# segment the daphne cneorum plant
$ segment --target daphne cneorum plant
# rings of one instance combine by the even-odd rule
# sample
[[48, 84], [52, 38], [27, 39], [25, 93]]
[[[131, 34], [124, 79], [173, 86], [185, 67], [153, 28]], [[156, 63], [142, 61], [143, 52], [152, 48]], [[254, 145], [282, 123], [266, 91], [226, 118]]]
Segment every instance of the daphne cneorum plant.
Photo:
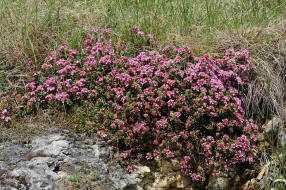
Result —
[[179, 47], [173, 44], [165, 46], [161, 46], [154, 42], [152, 35], [145, 35], [138, 27], [134, 26], [135, 38], [145, 39], [152, 49], [142, 51], [135, 57], [128, 57], [128, 47], [116, 44], [109, 29], [101, 30], [94, 28], [91, 36], [85, 40], [85, 46], [83, 50], [76, 50], [70, 49], [66, 46], [61, 46], [57, 51], [53, 51], [44, 63], [40, 64], [29, 62], [30, 75], [31, 81], [26, 84], [24, 93], [15, 96], [13, 103], [7, 104], [1, 107], [1, 118], [6, 122], [10, 122], [13, 111], [11, 107], [18, 110], [35, 110], [40, 106], [60, 104], [72, 106], [76, 104], [86, 108], [88, 121], [92, 125], [93, 129], [100, 137], [109, 141], [120, 148], [123, 156], [117, 159], [151, 160], [158, 156], [169, 159], [179, 155], [183, 158], [181, 169], [184, 174], [188, 175], [195, 181], [203, 181], [206, 175], [214, 175], [221, 171], [228, 171], [230, 167], [246, 162], [250, 163], [254, 161], [254, 156], [257, 151], [256, 140], [257, 127], [252, 121], [245, 118], [245, 113], [242, 107], [242, 87], [247, 84], [250, 70], [248, 50], [240, 51], [228, 50], [223, 54], [206, 54], [201, 57], [195, 57], [189, 47], [185, 46]]

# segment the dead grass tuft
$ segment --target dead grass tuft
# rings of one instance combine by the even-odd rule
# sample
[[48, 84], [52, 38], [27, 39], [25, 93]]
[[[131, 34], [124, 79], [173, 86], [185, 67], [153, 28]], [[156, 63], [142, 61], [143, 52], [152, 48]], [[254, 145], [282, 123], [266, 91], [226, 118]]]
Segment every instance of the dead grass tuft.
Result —
[[274, 23], [266, 28], [253, 28], [243, 31], [238, 31], [235, 33], [223, 32], [218, 35], [218, 43], [225, 48], [244, 49], [248, 49], [250, 52], [252, 66], [253, 64], [254, 72], [252, 78], [247, 90], [245, 105], [245, 109], [248, 117], [257, 119], [255, 120], [262, 123], [271, 118], [274, 114], [281, 118], [285, 119], [286, 113], [285, 101], [286, 99], [286, 26], [285, 28], [286, 19], [282, 19], [279, 23]]
[[68, 45], [72, 48], [80, 48], [86, 31], [88, 31], [95, 26], [104, 26], [103, 16], [100, 6], [90, 6], [99, 3], [95, 0], [87, 1], [76, 0], [72, 2], [68, 0], [47, 0], [43, 1], [35, 0], [30, 0], [16, 1], [4, 0], [0, 2], [0, 77], [0, 87], [5, 89], [4, 92], [11, 88], [21, 88], [26, 79], [25, 75], [26, 69], [24, 67], [29, 60], [40, 63], [46, 58], [50, 51], [56, 49], [59, 45], [64, 44]]

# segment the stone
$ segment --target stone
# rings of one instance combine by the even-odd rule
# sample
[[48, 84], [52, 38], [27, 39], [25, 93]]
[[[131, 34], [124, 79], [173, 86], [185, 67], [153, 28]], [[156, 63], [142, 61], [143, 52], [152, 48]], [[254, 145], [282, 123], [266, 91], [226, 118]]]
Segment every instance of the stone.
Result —
[[118, 166], [118, 170], [113, 170], [112, 175], [112, 177], [110, 179], [117, 188], [125, 190], [132, 190], [137, 188], [137, 183], [135, 179], [124, 173], [122, 169], [121, 169], [119, 165]]
[[168, 161], [164, 160], [159, 159], [161, 160], [158, 161], [158, 165], [159, 167], [161, 172], [167, 174], [165, 173], [169, 173], [173, 171], [172, 168], [172, 163]]
[[228, 178], [222, 177], [212, 177], [210, 180], [210, 181], [208, 185], [208, 189], [211, 190], [222, 190], [227, 189], [230, 181]]
[[144, 190], [142, 187], [138, 186], [137, 185], [137, 190]]
[[247, 185], [247, 190], [260, 190], [264, 189], [262, 185], [254, 179], [251, 179]]
[[1, 161], [4, 163], [2, 164], [9, 163], [9, 165], [14, 165], [22, 161], [28, 160], [27, 159], [27, 158], [22, 156], [24, 155], [23, 154], [27, 153], [28, 151], [29, 150], [25, 147], [15, 144], [9, 144], [9, 143], [4, 146], [4, 147], [0, 152], [0, 161]]
[[147, 166], [134, 166], [135, 170], [134, 174], [138, 174], [138, 176], [143, 177], [144, 177], [150, 173], [151, 171], [151, 169]]
[[64, 150], [68, 150], [69, 146], [69, 142], [63, 139], [65, 138], [63, 137], [58, 134], [53, 134], [51, 135], [46, 136], [39, 138], [40, 137], [35, 138], [32, 144], [33, 148], [33, 150], [31, 153], [31, 154], [36, 155], [40, 155], [51, 156], [51, 157], [55, 156], [59, 156]]
[[261, 142], [265, 140], [265, 137], [264, 133], [258, 133], [257, 138], [258, 141]]
[[[63, 134], [52, 134], [44, 136], [38, 136], [32, 139], [31, 146], [27, 147], [21, 146], [23, 145], [5, 143], [0, 145], [2, 149], [0, 152], [0, 190], [16, 189], [23, 190], [46, 190], [59, 189], [63, 190], [73, 188], [67, 186], [64, 182], [65, 178], [74, 175], [86, 176], [86, 179], [93, 174], [91, 172], [97, 171], [97, 177], [92, 182], [92, 180], [80, 185], [85, 185], [90, 189], [96, 189], [99, 185], [104, 189], [108, 189], [113, 190], [117, 189], [124, 190], [134, 190], [138, 189], [136, 180], [117, 164], [113, 162], [109, 161], [110, 150], [102, 144], [95, 144], [98, 146], [93, 146], [92, 144], [84, 140], [85, 138], [83, 134], [77, 135], [76, 133], [72, 134], [74, 136], [68, 136], [68, 132]], [[141, 172], [146, 173], [151, 172], [149, 167], [143, 167]]]
[[195, 190], [192, 186], [188, 186], [182, 189], [183, 190]]
[[104, 158], [108, 158], [110, 154], [109, 150], [106, 148], [102, 147], [102, 145], [101, 145], [95, 144], [97, 145], [93, 145], [92, 147], [94, 151], [96, 157], [100, 159]]
[[172, 169], [175, 171], [177, 171], [181, 169], [181, 162], [177, 159], [172, 159], [171, 161], [172, 165]]
[[60, 171], [56, 174], [58, 174], [59, 178], [65, 178], [69, 176], [66, 172]]
[[18, 168], [14, 170], [10, 173], [11, 176], [16, 177], [24, 177], [26, 183], [29, 184], [29, 189], [32, 190], [41, 190], [39, 189], [47, 190], [51, 190], [55, 188], [55, 183], [58, 179], [58, 175], [51, 170], [47, 165], [39, 165], [41, 166], [30, 165], [30, 167], [24, 167]]
[[155, 172], [155, 180], [153, 184], [153, 187], [162, 188], [167, 188], [171, 186], [172, 184], [176, 182], [176, 177], [174, 173], [172, 173], [168, 175], [163, 174], [158, 172]]
[[286, 146], [286, 133], [282, 133], [282, 131], [278, 136], [278, 140], [279, 144], [283, 147]]
[[185, 188], [189, 185], [191, 184], [191, 179], [188, 177], [184, 175], [180, 172], [177, 172], [176, 177], [176, 182], [177, 180], [176, 184], [176, 188], [181, 189]]
[[167, 190], [164, 188], [153, 187], [152, 185], [147, 185], [146, 188], [146, 190]]
[[268, 123], [262, 127], [263, 128], [265, 133], [270, 134], [273, 132], [275, 134], [277, 134], [279, 129], [282, 125], [282, 119], [278, 118], [279, 117], [275, 117], [271, 120]]

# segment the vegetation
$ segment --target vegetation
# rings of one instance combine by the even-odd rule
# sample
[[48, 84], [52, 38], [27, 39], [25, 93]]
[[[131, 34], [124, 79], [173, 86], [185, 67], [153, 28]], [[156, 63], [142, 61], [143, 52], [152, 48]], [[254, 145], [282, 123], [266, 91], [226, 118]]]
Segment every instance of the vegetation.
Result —
[[[250, 64], [253, 69], [250, 73], [250, 82], [244, 88], [236, 86], [244, 95], [245, 99], [242, 103], [246, 119], [253, 118], [255, 122], [260, 125], [275, 115], [281, 118], [286, 118], [285, 100], [286, 72], [285, 60], [286, 52], [285, 46], [286, 42], [286, 0], [244, 0], [240, 1], [234, 0], [229, 1], [221, 0], [206, 1], [196, 0], [192, 1], [182, 0], [158, 0], [151, 1], [107, 0], [103, 1], [95, 0], [76, 0], [72, 1], [64, 0], [1, 0], [0, 5], [0, 91], [1, 101], [0, 106], [4, 120], [10, 121], [10, 117], [14, 117], [18, 121], [13, 121], [8, 126], [6, 122], [2, 122], [3, 127], [15, 127], [25, 114], [37, 109], [29, 109], [24, 112], [17, 112], [18, 115], [10, 115], [4, 111], [7, 101], [15, 101], [8, 98], [15, 94], [25, 94], [25, 86], [33, 77], [27, 74], [32, 70], [26, 63], [33, 63], [34, 68], [39, 68], [48, 62], [50, 51], [56, 51], [63, 44], [74, 50], [78, 50], [80, 59], [85, 57], [81, 51], [85, 47], [85, 40], [89, 37], [91, 29], [95, 26], [101, 28], [111, 28], [114, 47], [119, 44], [127, 48], [123, 55], [129, 58], [137, 57], [140, 52], [155, 49], [159, 51], [163, 44], [188, 45], [196, 58], [210, 52], [216, 52], [221, 55], [228, 49], [233, 49], [237, 51], [248, 49], [250, 56]], [[71, 107], [58, 105], [60, 109], [58, 111], [75, 115], [76, 120], [66, 122], [77, 124], [77, 128], [88, 130], [93, 127], [93, 116], [83, 114], [93, 105], [81, 103]], [[269, 148], [264, 148], [263, 161], [269, 160], [273, 154], [281, 155], [278, 164], [271, 161], [271, 168], [276, 174], [277, 179], [285, 178], [285, 153], [274, 139]], [[160, 44], [150, 44], [150, 36], [148, 40], [137, 39], [140, 31], [151, 35]], [[47, 73], [36, 80], [35, 85], [43, 84], [51, 73]], [[141, 29], [135, 35], [131, 28], [135, 25]], [[83, 118], [87, 116], [91, 119], [90, 123], [81, 122]], [[47, 106], [40, 108], [45, 110], [51, 107]], [[272, 179], [268, 186], [274, 186]]]

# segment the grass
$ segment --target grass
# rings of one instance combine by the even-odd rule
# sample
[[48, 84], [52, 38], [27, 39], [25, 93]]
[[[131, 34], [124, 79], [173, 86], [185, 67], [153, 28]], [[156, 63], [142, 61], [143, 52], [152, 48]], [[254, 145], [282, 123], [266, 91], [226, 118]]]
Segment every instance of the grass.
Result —
[[70, 181], [74, 183], [79, 183], [80, 181], [80, 177], [76, 174], [73, 175], [68, 178], [69, 180]]
[[286, 173], [286, 147], [283, 147], [280, 151], [274, 150], [271, 154], [263, 154], [262, 164], [263, 162], [266, 166], [268, 164], [267, 170], [266, 173], [264, 180], [265, 185], [265, 189], [267, 189], [267, 190], [272, 188], [276, 190], [281, 190], [286, 188], [286, 183], [285, 179]]
[[105, 17], [107, 25], [112, 28], [121, 35], [123, 39], [128, 37], [128, 29], [135, 24], [137, 25], [145, 31], [153, 34], [160, 40], [167, 40], [173, 37], [179, 36], [182, 37], [188, 36], [192, 38], [192, 40], [183, 42], [191, 43], [191, 41], [201, 40], [205, 37], [207, 40], [204, 49], [208, 46], [210, 41], [215, 40], [214, 34], [218, 31], [225, 31], [244, 30], [250, 27], [267, 27], [271, 22], [275, 22], [285, 15], [284, 4], [285, 6], [285, 1], [256, 1], [252, 0], [248, 1], [243, 1], [231, 0], [233, 1], [217, 0], [210, 1], [202, 0], [196, 0], [192, 1], [184, 0], [161, 0], [147, 1], [109, 0], [104, 1], [104, 7], [106, 11]]
[[[218, 52], [228, 48], [248, 48], [251, 54], [254, 71], [254, 76], [246, 95], [245, 107], [249, 117], [254, 117], [256, 121], [262, 123], [271, 118], [274, 114], [282, 118], [286, 118], [286, 88], [286, 66], [285, 62], [286, 52], [286, 0], [171, 0], [77, 0], [0, 0], [0, 97], [8, 90], [22, 89], [26, 79], [24, 66], [28, 60], [42, 62], [51, 50], [55, 49], [61, 44], [66, 44], [73, 48], [80, 48], [84, 38], [92, 27], [110, 27], [122, 42], [127, 42], [133, 39], [129, 29], [136, 24], [146, 33], [152, 33], [157, 41], [175, 41], [181, 44], [186, 44], [192, 47], [196, 56], [208, 52]], [[286, 173], [280, 171], [284, 169], [274, 162], [270, 165], [276, 173], [276, 178], [286, 178]], [[285, 163], [285, 152], [280, 148], [278, 155], [282, 154], [282, 159]]]

